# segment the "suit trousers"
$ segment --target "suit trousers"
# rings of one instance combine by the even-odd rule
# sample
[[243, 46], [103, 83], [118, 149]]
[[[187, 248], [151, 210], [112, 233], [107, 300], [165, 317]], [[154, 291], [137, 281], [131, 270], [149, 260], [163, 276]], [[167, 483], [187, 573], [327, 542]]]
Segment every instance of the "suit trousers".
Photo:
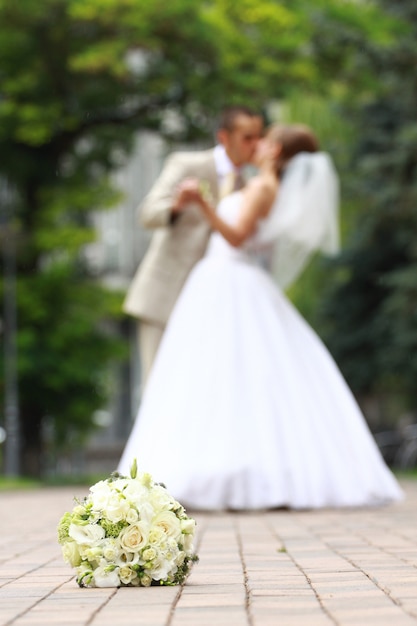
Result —
[[163, 326], [158, 325], [145, 321], [139, 321], [138, 328], [139, 349], [142, 377], [142, 389], [144, 388], [150, 372], [156, 354], [165, 329]]

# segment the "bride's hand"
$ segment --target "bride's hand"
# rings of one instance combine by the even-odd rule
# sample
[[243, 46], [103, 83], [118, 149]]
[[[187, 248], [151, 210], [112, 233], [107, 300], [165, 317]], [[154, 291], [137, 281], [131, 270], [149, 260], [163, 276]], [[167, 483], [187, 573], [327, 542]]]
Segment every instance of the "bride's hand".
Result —
[[177, 188], [176, 204], [183, 207], [187, 204], [192, 203], [197, 203], [201, 205], [204, 200], [199, 180], [192, 178], [187, 178], [180, 183]]

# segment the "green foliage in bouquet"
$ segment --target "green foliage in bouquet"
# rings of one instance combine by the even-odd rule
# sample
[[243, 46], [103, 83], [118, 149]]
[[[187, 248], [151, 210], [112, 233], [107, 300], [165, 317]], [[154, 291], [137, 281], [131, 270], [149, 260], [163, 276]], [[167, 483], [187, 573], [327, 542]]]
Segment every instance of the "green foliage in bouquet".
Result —
[[116, 473], [92, 486], [89, 495], [75, 506], [72, 512], [65, 512], [58, 525], [58, 540], [62, 547], [63, 557], [77, 572], [77, 581], [80, 587], [104, 587], [170, 585], [182, 584], [188, 575], [192, 565], [198, 558], [194, 551], [193, 542], [196, 524], [194, 519], [188, 517], [183, 506], [170, 495], [164, 485], [154, 482], [149, 473], [138, 473], [135, 460], [129, 478]]

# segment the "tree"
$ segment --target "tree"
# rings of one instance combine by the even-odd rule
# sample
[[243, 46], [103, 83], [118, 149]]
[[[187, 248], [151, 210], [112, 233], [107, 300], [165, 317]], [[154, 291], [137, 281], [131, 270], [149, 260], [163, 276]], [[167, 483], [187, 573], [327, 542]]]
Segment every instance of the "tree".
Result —
[[362, 206], [356, 229], [338, 263], [340, 280], [330, 292], [324, 306], [324, 315], [329, 327], [328, 342], [355, 392], [372, 395], [381, 400], [381, 419], [393, 423], [403, 409], [416, 411], [415, 379], [417, 372], [417, 264], [415, 236], [417, 229], [417, 128], [415, 120], [415, 103], [417, 95], [417, 82], [413, 68], [417, 61], [415, 42], [417, 31], [417, 10], [414, 3], [406, 0], [399, 2], [380, 0], [379, 4], [394, 21], [402, 20], [401, 35], [389, 51], [373, 46], [365, 45], [376, 76], [380, 77], [380, 88], [349, 108], [358, 128], [358, 141], [352, 162], [354, 174], [354, 188]]
[[[120, 308], [120, 299], [98, 286], [83, 258], [83, 246], [95, 238], [89, 219], [91, 210], [111, 206], [118, 196], [109, 181], [109, 175], [131, 148], [135, 132], [140, 128], [153, 128], [183, 141], [212, 134], [212, 118], [226, 102], [244, 101], [255, 106], [286, 95], [293, 89], [322, 89], [326, 81], [334, 82], [334, 70], [350, 68], [340, 48], [329, 61], [329, 51], [316, 58], [310, 42], [314, 33], [310, 4], [304, 1], [244, 0], [237, 4], [229, 0], [209, 0], [203, 4], [192, 0], [148, 0], [43, 0], [0, 0], [0, 173], [15, 190], [14, 219], [18, 253], [19, 372], [20, 380], [23, 471], [38, 474], [42, 447], [42, 430], [47, 419], [53, 423], [57, 443], [91, 429], [91, 412], [104, 401], [104, 394], [96, 392], [109, 362], [121, 352], [107, 328]], [[369, 10], [366, 2], [360, 10], [361, 19], [354, 18], [347, 2], [335, 0], [327, 4], [341, 23], [347, 10], [351, 31], [367, 29]], [[327, 10], [323, 2], [317, 2], [317, 15], [322, 19]], [[168, 112], [177, 121], [173, 127], [167, 124]]]

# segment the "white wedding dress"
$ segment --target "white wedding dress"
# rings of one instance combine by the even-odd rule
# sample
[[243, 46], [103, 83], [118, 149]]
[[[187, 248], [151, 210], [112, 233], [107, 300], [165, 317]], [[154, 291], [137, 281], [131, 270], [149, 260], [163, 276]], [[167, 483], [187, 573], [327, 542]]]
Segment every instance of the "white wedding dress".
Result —
[[[232, 248], [219, 234], [213, 233], [206, 255], [194, 268], [179, 298], [165, 333], [150, 376], [137, 418], [117, 470], [127, 475], [134, 457], [140, 470], [150, 472], [156, 480], [164, 483], [172, 495], [188, 508], [208, 510], [237, 509], [255, 509], [271, 507], [309, 508], [377, 505], [401, 499], [403, 493], [383, 460], [357, 404], [327, 349], [259, 263], [256, 234], [242, 249]], [[238, 214], [241, 195], [239, 191], [224, 199], [218, 208], [223, 218], [232, 223]]]

